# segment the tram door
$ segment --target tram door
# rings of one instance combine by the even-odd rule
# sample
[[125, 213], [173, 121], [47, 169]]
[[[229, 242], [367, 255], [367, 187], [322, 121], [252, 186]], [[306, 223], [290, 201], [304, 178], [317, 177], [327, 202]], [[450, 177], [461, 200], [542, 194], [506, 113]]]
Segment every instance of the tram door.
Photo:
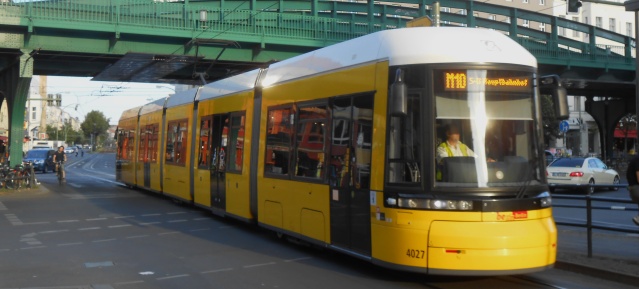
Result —
[[370, 209], [369, 196], [370, 188], [370, 176], [372, 133], [372, 118], [373, 98], [371, 94], [363, 96], [335, 98], [332, 105], [332, 139], [330, 159], [328, 166], [328, 172], [330, 188], [331, 226], [331, 232], [332, 244], [364, 254], [371, 254]]
[[138, 158], [143, 164], [143, 186], [150, 189], [150, 168], [151, 138], [153, 127], [153, 125], [148, 125], [144, 128], [141, 128], [140, 142], [139, 144], [140, 148], [138, 154]]
[[214, 115], [213, 119], [211, 135], [211, 164], [210, 169], [211, 203], [212, 207], [225, 210], [226, 191], [225, 190], [225, 175], [227, 164], [226, 154], [228, 151], [228, 142], [229, 118], [227, 114], [222, 115]]

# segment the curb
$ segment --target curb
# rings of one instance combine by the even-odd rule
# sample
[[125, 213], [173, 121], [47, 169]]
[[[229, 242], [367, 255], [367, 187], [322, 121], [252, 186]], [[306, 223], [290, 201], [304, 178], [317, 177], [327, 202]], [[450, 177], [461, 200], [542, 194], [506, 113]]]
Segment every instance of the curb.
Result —
[[635, 286], [639, 283], [639, 276], [637, 276], [611, 271], [607, 271], [599, 268], [595, 268], [588, 266], [562, 261], [557, 260], [554, 266], [554, 268], [562, 270], [569, 271], [586, 275], [592, 276], [597, 278], [611, 281], [625, 284]]

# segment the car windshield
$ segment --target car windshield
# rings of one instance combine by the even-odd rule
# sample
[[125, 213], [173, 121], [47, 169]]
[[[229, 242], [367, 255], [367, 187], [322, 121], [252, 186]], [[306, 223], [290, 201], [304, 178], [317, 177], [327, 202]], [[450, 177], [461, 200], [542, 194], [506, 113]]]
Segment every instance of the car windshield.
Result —
[[25, 157], [28, 158], [41, 158], [46, 157], [47, 153], [47, 150], [30, 150], [32, 151], [28, 151]]
[[576, 167], [574, 168], [582, 167], [584, 160], [584, 159], [561, 158], [550, 164], [550, 167]]

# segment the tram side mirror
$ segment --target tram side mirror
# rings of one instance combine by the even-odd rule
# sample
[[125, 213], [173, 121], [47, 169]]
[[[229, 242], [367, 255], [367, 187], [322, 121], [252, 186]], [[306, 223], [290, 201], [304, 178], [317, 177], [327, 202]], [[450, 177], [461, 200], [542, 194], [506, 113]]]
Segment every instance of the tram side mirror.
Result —
[[569, 112], [567, 96], [567, 91], [561, 84], [559, 76], [555, 75], [546, 76], [540, 77], [540, 94], [545, 95], [550, 95], [553, 103], [554, 108], [555, 118], [559, 120], [564, 120], [569, 118]]
[[395, 81], [392, 85], [391, 83], [389, 100], [390, 104], [390, 114], [393, 116], [406, 116], [408, 111], [407, 96], [407, 87], [403, 80], [404, 76], [404, 72], [401, 68], [396, 71]]
[[551, 93], [554, 107], [555, 109], [555, 114], [557, 119], [564, 120], [569, 118], [569, 112], [567, 96], [567, 90], [562, 87], [554, 87]]

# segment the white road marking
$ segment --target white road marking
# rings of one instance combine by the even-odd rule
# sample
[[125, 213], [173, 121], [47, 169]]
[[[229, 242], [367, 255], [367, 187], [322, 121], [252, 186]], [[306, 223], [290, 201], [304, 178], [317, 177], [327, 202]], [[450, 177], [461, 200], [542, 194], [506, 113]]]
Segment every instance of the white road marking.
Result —
[[18, 225], [23, 225], [24, 223], [14, 214], [5, 214], [5, 218], [13, 225], [15, 226]]
[[82, 231], [95, 230], [101, 229], [101, 227], [87, 227], [85, 228], [79, 228], [78, 231]]
[[273, 262], [267, 262], [269, 263], [256, 264], [250, 265], [246, 265], [242, 267], [244, 268], [251, 268], [265, 266], [271, 265], [275, 265], [277, 263]]
[[79, 220], [60, 220], [56, 222], [60, 223], [66, 223], [79, 222]]
[[103, 239], [91, 241], [94, 243], [106, 242], [118, 240], [114, 238], [110, 238], [112, 239]]
[[138, 225], [144, 226], [146, 225], [150, 225], [159, 224], [162, 222], [145, 222], [141, 223], [138, 223]]
[[199, 272], [202, 274], [218, 273], [221, 272], [231, 271], [234, 269], [232, 268], [222, 268], [224, 269], [219, 269], [207, 271]]
[[156, 278], [156, 280], [163, 280], [177, 278], [188, 277], [191, 275], [187, 274], [181, 274], [183, 275], [178, 275], [168, 276], [164, 277]]
[[174, 223], [183, 222], [187, 222], [187, 220], [183, 219], [180, 219], [176, 220], [169, 220], [168, 223]]
[[140, 238], [149, 237], [149, 235], [133, 235], [135, 236], [130, 236], [124, 238], [129, 239]]
[[124, 224], [122, 225], [116, 225], [108, 226], [108, 228], [117, 228], [126, 227], [133, 226], [129, 224]]

